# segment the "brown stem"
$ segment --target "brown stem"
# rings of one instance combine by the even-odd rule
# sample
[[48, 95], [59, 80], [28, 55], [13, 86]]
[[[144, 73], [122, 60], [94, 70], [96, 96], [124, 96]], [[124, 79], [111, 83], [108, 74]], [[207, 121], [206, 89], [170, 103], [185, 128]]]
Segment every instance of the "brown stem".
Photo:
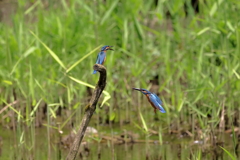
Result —
[[106, 69], [103, 65], [95, 64], [93, 67], [94, 69], [100, 73], [100, 77], [90, 101], [89, 105], [86, 109], [80, 125], [80, 127], [75, 138], [73, 143], [67, 156], [66, 160], [75, 160], [76, 157], [78, 153], [80, 145], [85, 133], [86, 129], [93, 114], [96, 108], [97, 103], [100, 96], [106, 85], [106, 81], [107, 75]]

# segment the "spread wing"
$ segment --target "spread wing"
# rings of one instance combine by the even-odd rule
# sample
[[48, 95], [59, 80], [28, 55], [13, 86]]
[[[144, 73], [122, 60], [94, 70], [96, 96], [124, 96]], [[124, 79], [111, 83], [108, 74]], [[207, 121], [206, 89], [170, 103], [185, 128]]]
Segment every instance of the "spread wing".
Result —
[[165, 113], [167, 112], [165, 110], [162, 106], [162, 102], [159, 97], [155, 94], [154, 93], [150, 95], [149, 98], [156, 108], [157, 107], [160, 111], [160, 112]]

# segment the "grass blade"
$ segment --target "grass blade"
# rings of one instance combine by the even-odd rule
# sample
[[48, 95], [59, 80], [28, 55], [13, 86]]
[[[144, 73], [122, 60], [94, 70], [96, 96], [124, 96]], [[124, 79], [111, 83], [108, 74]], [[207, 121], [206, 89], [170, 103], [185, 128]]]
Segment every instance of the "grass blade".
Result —
[[92, 85], [77, 79], [71, 76], [68, 76], [68, 77], [79, 84], [92, 88], [94, 88], [96, 87]]
[[[68, 76], [69, 78], [76, 82], [80, 84], [91, 88], [95, 88], [96, 87], [92, 85], [82, 81], [70, 76]], [[102, 107], [111, 97], [111, 96], [108, 92], [104, 90], [103, 93], [105, 97], [104, 98], [102, 103], [100, 107]]]
[[104, 96], [105, 95], [101, 105], [100, 106], [101, 109], [102, 107], [111, 97], [111, 96], [108, 92], [104, 91], [106, 92], [103, 91]]
[[67, 73], [73, 69], [75, 67], [81, 62], [85, 59], [92, 54], [98, 49], [103, 45], [101, 45], [97, 47], [87, 54], [81, 58], [81, 59], [76, 62], [66, 70], [66, 74]]
[[143, 126], [146, 132], [148, 132], [148, 128], [144, 119], [140, 111], [140, 117], [143, 124]]
[[215, 14], [218, 8], [223, 1], [224, 0], [219, 0], [215, 2], [212, 7], [209, 14], [211, 17]]
[[205, 114], [196, 108], [197, 107], [191, 106], [192, 109], [196, 112], [201, 115], [205, 118], [207, 117], [207, 114]]
[[35, 106], [33, 110], [31, 111], [30, 116], [31, 118], [33, 116], [36, 111], [42, 100], [41, 98]]
[[23, 55], [20, 59], [19, 57], [19, 59], [14, 66], [11, 72], [10, 73], [11, 76], [15, 71], [17, 66], [23, 58], [25, 58], [32, 53], [38, 48], [35, 47], [30, 47]]
[[66, 68], [64, 64], [63, 63], [55, 53], [43, 42], [42, 42], [40, 38], [31, 31], [30, 32], [44, 47], [45, 47], [50, 54], [60, 66], [66, 70]]
[[219, 147], [224, 150], [224, 152], [228, 154], [229, 156], [229, 158], [230, 156], [232, 160], [236, 160], [236, 159], [229, 151], [224, 148], [220, 146]]
[[102, 25], [110, 16], [112, 12], [117, 5], [118, 4], [118, 0], [117, 0], [115, 1], [114, 1], [110, 7], [105, 13], [105, 14], [102, 19], [100, 24]]
[[67, 118], [61, 126], [60, 129], [62, 130], [65, 125], [69, 122], [72, 117], [73, 117], [77, 110], [74, 110], [72, 114]]
[[134, 22], [136, 29], [136, 30], [138, 34], [140, 39], [143, 40], [144, 38], [144, 32], [142, 28], [140, 23], [139, 22], [135, 16], [134, 18]]
[[15, 103], [8, 104], [5, 100], [2, 99], [2, 103], [3, 101], [6, 105], [7, 103], [7, 106], [17, 114], [19, 118], [24, 118], [21, 114], [21, 113], [16, 110], [16, 109], [12, 107], [13, 106], [11, 105]]

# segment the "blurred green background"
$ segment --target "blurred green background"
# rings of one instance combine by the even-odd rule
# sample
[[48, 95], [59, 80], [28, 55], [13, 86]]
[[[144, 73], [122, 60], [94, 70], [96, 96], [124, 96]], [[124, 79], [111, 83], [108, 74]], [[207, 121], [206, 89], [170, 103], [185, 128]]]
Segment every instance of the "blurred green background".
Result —
[[[92, 74], [94, 64], [98, 53], [103, 45], [113, 45], [114, 51], [108, 51], [105, 65], [108, 73], [106, 91], [102, 94], [96, 114], [92, 118], [91, 125], [101, 131], [101, 125], [120, 130], [126, 125], [140, 132], [151, 129], [168, 133], [174, 130], [187, 130], [194, 134], [200, 130], [210, 134], [208, 129], [215, 130], [226, 130], [239, 127], [240, 83], [240, 71], [239, 67], [240, 49], [240, 0], [170, 0], [144, 0], [96, 0], [92, 1], [82, 0], [29, 0], [21, 0], [17, 1], [3, 0], [0, 4], [1, 9], [0, 20], [0, 68], [1, 126], [14, 129], [20, 137], [26, 126], [44, 126], [50, 129], [55, 128], [65, 129], [78, 128], [84, 109], [88, 102], [99, 75]], [[145, 88], [159, 95], [162, 100], [167, 113], [163, 114], [158, 111], [156, 115], [147, 100], [141, 93], [132, 90], [132, 87]]]

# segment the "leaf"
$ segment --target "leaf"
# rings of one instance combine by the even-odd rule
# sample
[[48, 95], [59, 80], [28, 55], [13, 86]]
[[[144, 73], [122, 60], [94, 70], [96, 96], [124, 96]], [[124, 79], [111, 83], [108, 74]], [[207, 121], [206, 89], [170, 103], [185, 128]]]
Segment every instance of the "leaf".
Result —
[[236, 159], [229, 151], [224, 148], [220, 146], [219, 147], [224, 150], [224, 152], [228, 154], [229, 156], [229, 158], [230, 156], [232, 160], [236, 160]]
[[210, 11], [209, 15], [212, 17], [215, 13], [220, 5], [223, 1], [224, 0], [218, 0], [218, 1], [214, 3]]
[[210, 30], [210, 27], [205, 27], [205, 28], [198, 32], [197, 35], [198, 36], [199, 36], [209, 30]]
[[89, 13], [90, 17], [96, 17], [94, 18], [99, 19], [99, 15], [95, 14], [95, 13], [92, 7], [89, 6], [82, 1], [76, 1], [76, 3], [79, 3], [81, 7], [87, 11]]
[[178, 100], [182, 102], [180, 104], [177, 108], [177, 111], [180, 112], [182, 108], [184, 103], [185, 103], [185, 99], [182, 99]]
[[113, 121], [114, 120], [116, 116], [115, 112], [112, 112], [110, 116], [110, 121]]
[[195, 107], [191, 106], [191, 108], [199, 114], [203, 116], [205, 118], [208, 116], [202, 112]]
[[138, 34], [140, 39], [143, 40], [144, 38], [144, 32], [142, 28], [140, 23], [139, 22], [135, 16], [134, 19], [134, 23]]
[[92, 137], [88, 137], [100, 143], [102, 139], [102, 137], [96, 137], [90, 136]]
[[42, 42], [38, 36], [37, 38], [37, 34], [36, 36], [31, 30], [30, 33], [45, 47], [50, 54], [61, 67], [66, 70], [66, 68], [64, 64], [63, 63], [55, 53], [43, 42]]
[[12, 85], [12, 81], [4, 80], [3, 81], [3, 82], [9, 85]]
[[235, 30], [231, 23], [232, 22], [227, 21], [226, 23], [229, 29], [233, 32], [235, 32]]
[[2, 101], [3, 102], [8, 105], [10, 109], [14, 111], [18, 116], [20, 118], [24, 118], [21, 114], [21, 113], [16, 110], [16, 109], [12, 107], [12, 105], [7, 103], [3, 98]]
[[146, 132], [147, 131], [148, 133], [148, 128], [144, 119], [140, 111], [140, 117], [142, 121], [143, 125], [143, 126]]
[[31, 111], [30, 116], [30, 117], [33, 116], [33, 115], [36, 111], [42, 100], [41, 98], [35, 106], [33, 110]]
[[147, 134], [146, 130], [145, 130], [136, 123], [133, 121], [133, 124], [139, 129], [146, 134]]
[[[74, 112], [73, 110], [73, 113], [68, 117], [66, 121], [63, 121], [65, 122], [61, 125], [60, 129], [62, 130], [63, 128], [67, 123], [67, 122], [71, 121], [70, 120], [76, 112], [77, 110], [77, 108]], [[78, 103], [74, 106], [79, 105], [79, 103]]]
[[80, 84], [91, 88], [95, 88], [96, 87], [92, 85], [77, 79], [71, 76], [68, 76], [69, 78], [76, 82]]
[[233, 71], [233, 72], [237, 78], [238, 79], [240, 79], [240, 76], [234, 68]]
[[111, 96], [108, 92], [104, 91], [103, 92], [104, 96], [105, 95], [101, 105], [100, 106], [101, 109], [102, 107], [111, 97]]
[[133, 54], [130, 52], [124, 49], [120, 48], [119, 50], [128, 56], [131, 57], [136, 61], [140, 62], [142, 66], [143, 65], [144, 65], [144, 69], [147, 64], [145, 63], [147, 62], [142, 59], [137, 55]]
[[48, 127], [58, 130], [60, 128], [53, 126], [52, 126], [48, 124], [44, 124], [42, 125]]
[[66, 88], [68, 87], [64, 84], [58, 81], [53, 80], [48, 78], [48, 80], [61, 86], [65, 88]]
[[110, 7], [105, 13], [105, 14], [102, 19], [100, 24], [102, 25], [110, 16], [112, 12], [117, 5], [118, 4], [118, 0], [115, 0]]
[[159, 142], [162, 146], [163, 143], [161, 131], [162, 130], [160, 126], [159, 128], [159, 135], [158, 133], [159, 137]]
[[17, 66], [23, 58], [25, 58], [32, 53], [38, 48], [34, 47], [31, 47], [26, 51], [25, 52], [22, 56], [20, 59], [19, 57], [19, 59], [13, 67], [12, 71], [10, 73], [11, 76], [15, 71]]
[[[95, 88], [96, 87], [92, 85], [82, 81], [70, 76], [68, 76], [69, 78], [76, 82], [80, 84], [91, 88]], [[104, 96], [105, 96], [101, 105], [100, 108], [111, 98], [111, 96], [108, 92], [104, 90], [103, 92]]]
[[37, 1], [27, 9], [24, 13], [24, 15], [26, 15], [30, 13], [30, 12], [35, 10], [38, 5], [41, 5], [41, 1]]
[[45, 92], [45, 91], [38, 81], [35, 79], [34, 78], [36, 85], [37, 83], [37, 86], [41, 89], [44, 94]]
[[84, 56], [79, 60], [76, 62], [66, 70], [66, 74], [67, 73], [73, 69], [75, 67], [82, 61], [92, 54], [93, 53], [103, 45], [101, 45], [97, 47], [93, 50]]
[[21, 135], [19, 140], [20, 144], [23, 144], [24, 142], [24, 130]]
[[203, 93], [205, 90], [205, 88], [201, 89], [200, 93], [198, 95], [195, 100], [194, 100], [192, 104], [194, 104], [203, 97]]
[[50, 111], [53, 117], [56, 118], [56, 115], [53, 109], [51, 108], [49, 108]]

